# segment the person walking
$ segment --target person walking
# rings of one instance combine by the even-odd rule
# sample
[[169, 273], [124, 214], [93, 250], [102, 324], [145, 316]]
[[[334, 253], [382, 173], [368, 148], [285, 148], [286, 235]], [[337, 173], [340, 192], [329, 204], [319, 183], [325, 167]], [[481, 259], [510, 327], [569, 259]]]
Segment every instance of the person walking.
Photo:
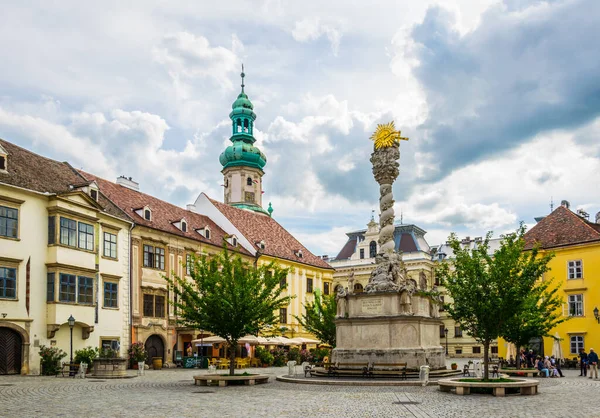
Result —
[[585, 348], [582, 348], [579, 355], [580, 359], [580, 376], [587, 376], [587, 370], [588, 356], [584, 349]]
[[592, 379], [598, 380], [598, 371], [597, 367], [598, 363], [598, 356], [595, 352], [593, 348], [590, 348], [590, 352], [588, 355], [588, 362], [590, 369], [590, 374], [589, 378]]

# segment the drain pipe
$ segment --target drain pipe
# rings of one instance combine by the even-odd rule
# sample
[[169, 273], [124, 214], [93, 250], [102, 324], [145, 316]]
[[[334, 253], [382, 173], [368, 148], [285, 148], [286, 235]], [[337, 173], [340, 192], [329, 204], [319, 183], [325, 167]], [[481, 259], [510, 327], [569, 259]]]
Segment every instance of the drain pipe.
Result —
[[129, 278], [130, 293], [129, 306], [129, 326], [130, 348], [133, 343], [133, 331], [132, 317], [133, 300], [132, 302], [133, 294], [133, 290], [132, 267], [132, 232], [136, 223], [132, 222], [129, 232], [129, 256], [128, 260]]

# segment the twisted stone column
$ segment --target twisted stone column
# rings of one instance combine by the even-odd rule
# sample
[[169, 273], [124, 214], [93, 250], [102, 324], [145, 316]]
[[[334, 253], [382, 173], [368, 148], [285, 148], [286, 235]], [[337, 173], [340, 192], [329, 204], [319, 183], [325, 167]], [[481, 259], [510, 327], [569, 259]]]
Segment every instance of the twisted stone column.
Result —
[[395, 245], [393, 240], [394, 226], [394, 211], [393, 206], [394, 202], [392, 190], [393, 183], [399, 174], [399, 165], [398, 160], [400, 156], [399, 148], [399, 144], [394, 146], [376, 149], [372, 154], [370, 160], [373, 166], [373, 173], [376, 180], [380, 186], [380, 230], [379, 237], [380, 253], [386, 255], [394, 252]]

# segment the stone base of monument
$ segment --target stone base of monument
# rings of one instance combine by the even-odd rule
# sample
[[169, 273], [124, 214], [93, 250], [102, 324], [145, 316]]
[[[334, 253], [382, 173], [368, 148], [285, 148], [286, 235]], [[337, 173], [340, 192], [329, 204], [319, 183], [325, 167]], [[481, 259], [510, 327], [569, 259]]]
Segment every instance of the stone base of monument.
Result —
[[[379, 293], [370, 293], [348, 294], [336, 321], [336, 347], [332, 353], [331, 363], [370, 363], [376, 367], [380, 364], [397, 364], [406, 363], [407, 370], [418, 370], [420, 366], [427, 365], [433, 370], [445, 369], [445, 352], [440, 343], [440, 327], [443, 323], [432, 308], [429, 298], [425, 295], [409, 295], [398, 292], [381, 292]], [[432, 307], [437, 310], [437, 304]]]

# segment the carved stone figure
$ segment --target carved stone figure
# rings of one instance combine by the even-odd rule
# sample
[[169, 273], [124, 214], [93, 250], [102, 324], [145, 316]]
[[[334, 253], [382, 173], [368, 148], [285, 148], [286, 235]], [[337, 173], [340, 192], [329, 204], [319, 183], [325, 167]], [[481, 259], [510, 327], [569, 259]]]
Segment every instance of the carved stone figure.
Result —
[[402, 290], [400, 294], [400, 314], [403, 315], [413, 315], [411, 299], [411, 295], [408, 290]]
[[355, 273], [354, 269], [351, 269], [348, 279], [348, 292], [349, 294], [353, 294], [354, 292], [354, 285], [355, 279], [354, 277]]
[[419, 273], [419, 282], [420, 290], [425, 291], [427, 290], [427, 279], [426, 275], [423, 270]]
[[339, 286], [338, 291], [336, 295], [337, 308], [336, 317], [339, 318], [345, 318], [347, 315], [347, 290], [343, 286]]
[[441, 304], [441, 295], [439, 294], [438, 287], [434, 285], [432, 289], [432, 295], [430, 299], [430, 316], [433, 318], [439, 318], [440, 316], [439, 312], [439, 308]]

